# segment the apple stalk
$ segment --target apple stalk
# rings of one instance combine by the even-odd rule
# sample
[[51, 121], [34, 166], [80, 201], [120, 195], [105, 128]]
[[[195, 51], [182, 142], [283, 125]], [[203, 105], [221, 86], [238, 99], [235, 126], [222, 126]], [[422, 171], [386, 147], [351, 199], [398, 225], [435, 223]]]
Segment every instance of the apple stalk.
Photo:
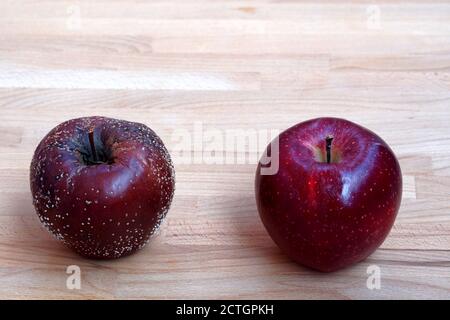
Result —
[[329, 135], [326, 138], [326, 158], [328, 165], [331, 161], [331, 145], [333, 140], [333, 136]]
[[92, 127], [89, 131], [89, 139], [91, 150], [91, 151], [93, 155], [94, 162], [97, 162], [97, 155], [95, 147], [94, 138], [94, 130]]

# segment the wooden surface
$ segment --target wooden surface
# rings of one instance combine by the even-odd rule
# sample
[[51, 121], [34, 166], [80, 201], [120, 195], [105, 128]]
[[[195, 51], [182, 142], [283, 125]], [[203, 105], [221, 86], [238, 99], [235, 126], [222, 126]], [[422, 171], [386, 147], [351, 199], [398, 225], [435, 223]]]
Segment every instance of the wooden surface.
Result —
[[[141, 1], [111, 0], [93, 0], [0, 1], [0, 298], [277, 298], [282, 299], [305, 298], [450, 298], [450, 3], [446, 1], [393, 0], [385, 1], [203, 1], [199, 0]], [[331, 274], [316, 273], [290, 262], [275, 246], [265, 231], [256, 212], [253, 187], [255, 165], [251, 163], [230, 165], [176, 164], [177, 187], [173, 205], [159, 235], [140, 253], [117, 261], [90, 261], [79, 258], [50, 237], [41, 227], [33, 210], [29, 188], [28, 169], [35, 146], [52, 127], [66, 119], [88, 115], [102, 115], [144, 122], [159, 133], [171, 151], [175, 147], [174, 131], [181, 128], [192, 132], [196, 122], [209, 129], [284, 129], [305, 119], [321, 116], [340, 116], [364, 125], [381, 135], [398, 155], [404, 175], [404, 198], [395, 226], [383, 246], [362, 264]], [[66, 267], [78, 264], [82, 272], [82, 290], [67, 290]], [[367, 269], [371, 264], [381, 267], [381, 290], [370, 290], [366, 287]]]

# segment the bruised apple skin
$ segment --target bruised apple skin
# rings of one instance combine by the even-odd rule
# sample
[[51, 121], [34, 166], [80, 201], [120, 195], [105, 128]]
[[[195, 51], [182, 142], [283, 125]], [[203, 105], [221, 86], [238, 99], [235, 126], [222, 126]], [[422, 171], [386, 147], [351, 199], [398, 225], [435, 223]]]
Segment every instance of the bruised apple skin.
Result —
[[55, 237], [79, 254], [85, 257], [99, 259], [112, 259], [128, 255], [143, 247], [157, 229], [169, 209], [174, 194], [174, 170], [170, 156], [163, 143], [156, 133], [143, 124], [103, 117], [84, 117], [63, 122], [49, 132], [39, 144], [32, 159], [30, 171], [30, 183], [34, 206], [41, 222]]
[[[261, 175], [262, 163], [258, 165], [255, 182], [257, 207], [262, 221], [273, 240], [291, 259], [305, 266], [324, 272], [334, 271], [356, 263], [366, 258], [380, 246], [390, 231], [396, 217], [400, 205], [402, 192], [402, 177], [399, 163], [389, 146], [373, 132], [347, 120], [335, 118], [317, 118], [296, 125], [281, 133], [279, 137], [279, 171], [273, 175]], [[271, 152], [269, 144], [267, 152]]]

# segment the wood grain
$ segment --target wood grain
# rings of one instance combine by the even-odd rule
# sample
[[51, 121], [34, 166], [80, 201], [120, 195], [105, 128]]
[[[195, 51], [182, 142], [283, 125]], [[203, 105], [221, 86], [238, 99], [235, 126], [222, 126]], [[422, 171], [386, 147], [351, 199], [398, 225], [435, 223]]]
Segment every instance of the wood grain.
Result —
[[[1, 1], [0, 9], [0, 298], [24, 299], [141, 298], [260, 298], [427, 299], [450, 298], [450, 5], [447, 1], [273, 1], [177, 0], [148, 2], [127, 0], [29, 1]], [[145, 123], [157, 131], [172, 152], [176, 149], [175, 130], [194, 132], [196, 122], [208, 130], [251, 129], [255, 130], [284, 129], [302, 120], [320, 116], [340, 116], [359, 123], [380, 134], [398, 155], [404, 175], [404, 198], [395, 226], [382, 247], [361, 264], [332, 274], [320, 274], [298, 266], [281, 254], [266, 233], [257, 215], [253, 189], [255, 163], [225, 165], [200, 163], [176, 163], [177, 189], [173, 205], [159, 233], [147, 247], [136, 255], [115, 261], [92, 261], [79, 258], [50, 237], [40, 225], [32, 207], [28, 180], [30, 159], [38, 142], [53, 126], [70, 118], [99, 114]], [[82, 270], [82, 290], [66, 289], [66, 267], [77, 264]], [[371, 264], [381, 267], [381, 290], [370, 290], [366, 287], [367, 269]]]

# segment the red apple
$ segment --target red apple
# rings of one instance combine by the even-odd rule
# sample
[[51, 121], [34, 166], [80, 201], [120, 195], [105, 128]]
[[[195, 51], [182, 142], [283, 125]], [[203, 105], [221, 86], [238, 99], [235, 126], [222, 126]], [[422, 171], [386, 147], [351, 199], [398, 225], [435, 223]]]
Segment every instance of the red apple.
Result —
[[157, 228], [169, 209], [174, 190], [174, 171], [169, 154], [160, 138], [149, 128], [142, 124], [102, 117], [86, 117], [67, 121], [59, 125], [49, 132], [37, 147], [31, 164], [30, 179], [34, 205], [40, 220], [53, 235], [82, 256], [92, 258], [107, 259], [116, 258], [130, 254], [143, 247]]
[[279, 170], [274, 175], [261, 175], [261, 167], [270, 166], [260, 162], [257, 169], [255, 186], [257, 206], [263, 223], [275, 243], [293, 260], [305, 266], [325, 272], [337, 270], [365, 259], [380, 246], [388, 234], [394, 222], [401, 202], [402, 186], [402, 177], [399, 164], [394, 154], [387, 144], [373, 132], [347, 120], [334, 118], [319, 118], [300, 123], [282, 132], [278, 138], [279, 154], [270, 155], [271, 149], [270, 144], [266, 151], [272, 158], [279, 156]]

